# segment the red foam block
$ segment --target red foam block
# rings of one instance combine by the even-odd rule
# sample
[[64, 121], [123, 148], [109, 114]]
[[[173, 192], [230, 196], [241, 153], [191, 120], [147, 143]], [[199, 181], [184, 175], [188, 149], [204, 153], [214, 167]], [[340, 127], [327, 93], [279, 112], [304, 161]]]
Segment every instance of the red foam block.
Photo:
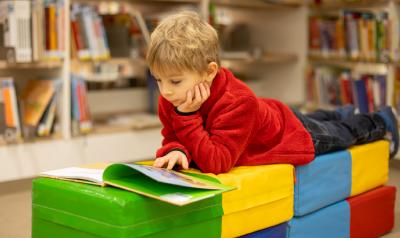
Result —
[[390, 232], [394, 225], [394, 211], [396, 191], [396, 187], [388, 186], [383, 186], [351, 198], [347, 199], [350, 206], [350, 238], [375, 238], [387, 233]]

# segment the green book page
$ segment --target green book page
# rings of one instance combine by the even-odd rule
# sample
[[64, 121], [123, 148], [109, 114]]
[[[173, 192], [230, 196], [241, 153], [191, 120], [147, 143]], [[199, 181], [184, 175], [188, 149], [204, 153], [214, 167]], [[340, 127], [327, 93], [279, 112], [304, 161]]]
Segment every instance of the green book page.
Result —
[[[184, 175], [189, 177], [194, 180], [217, 188], [212, 189], [194, 188], [166, 183], [154, 180], [149, 176], [139, 172], [128, 164], [114, 164], [106, 169], [103, 175], [103, 179], [106, 184], [124, 189], [173, 204], [181, 206], [197, 201], [234, 189], [234, 187], [224, 185], [203, 178], [205, 176], [197, 176], [186, 173]], [[177, 174], [183, 174], [182, 172]]]

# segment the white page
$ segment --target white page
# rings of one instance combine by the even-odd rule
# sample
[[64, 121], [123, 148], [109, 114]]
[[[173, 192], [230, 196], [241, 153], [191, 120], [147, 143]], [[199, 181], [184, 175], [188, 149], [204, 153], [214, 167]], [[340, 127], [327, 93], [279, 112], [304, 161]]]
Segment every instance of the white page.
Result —
[[92, 169], [88, 168], [72, 167], [69, 167], [65, 168], [56, 170], [48, 171], [40, 173], [41, 176], [50, 177], [60, 178], [71, 179], [76, 179], [85, 180], [101, 184], [103, 183], [102, 175], [103, 176], [104, 169]]

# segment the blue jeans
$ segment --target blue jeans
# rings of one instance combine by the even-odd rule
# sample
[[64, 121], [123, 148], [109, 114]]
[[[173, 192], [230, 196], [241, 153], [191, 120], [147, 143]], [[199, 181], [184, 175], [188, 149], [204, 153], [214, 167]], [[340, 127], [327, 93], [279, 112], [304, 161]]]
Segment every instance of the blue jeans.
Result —
[[292, 110], [310, 134], [312, 138], [316, 155], [338, 150], [346, 149], [353, 145], [366, 143], [378, 140], [383, 138], [386, 132], [386, 126], [383, 119], [377, 113], [361, 114], [357, 114], [349, 117], [342, 120], [340, 115], [337, 111], [318, 110], [312, 113], [306, 114], [301, 113], [295, 109]]

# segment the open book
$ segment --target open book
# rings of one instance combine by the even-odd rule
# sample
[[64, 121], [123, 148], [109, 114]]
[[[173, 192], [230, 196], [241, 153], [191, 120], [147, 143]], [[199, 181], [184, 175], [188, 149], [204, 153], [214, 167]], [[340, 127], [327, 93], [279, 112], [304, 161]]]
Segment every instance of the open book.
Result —
[[40, 176], [72, 181], [99, 185], [104, 186], [109, 185], [137, 193], [176, 205], [180, 206], [211, 197], [218, 194], [235, 189], [234, 187], [221, 184], [205, 179], [203, 175], [179, 172], [162, 168], [158, 168], [146, 165], [132, 164], [113, 164], [103, 169], [95, 169], [75, 167], [70, 167], [62, 169], [49, 171], [41, 173]]

